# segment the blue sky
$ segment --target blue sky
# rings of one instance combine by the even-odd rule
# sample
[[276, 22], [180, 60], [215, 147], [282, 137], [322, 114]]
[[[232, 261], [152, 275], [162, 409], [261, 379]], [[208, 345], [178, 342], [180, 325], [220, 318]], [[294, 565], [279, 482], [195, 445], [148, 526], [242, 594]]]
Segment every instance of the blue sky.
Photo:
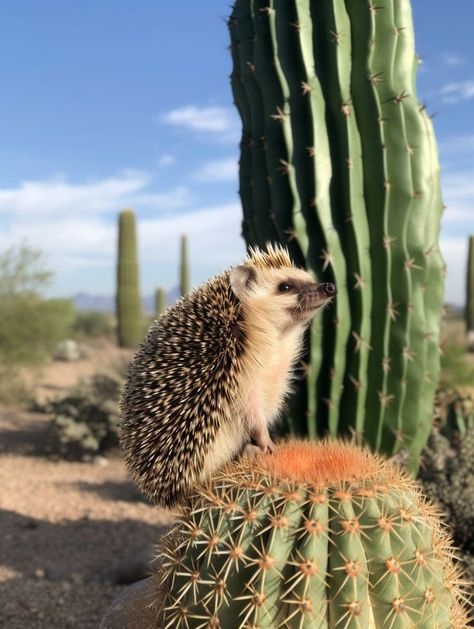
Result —
[[[225, 20], [229, 3], [220, 0], [174, 3], [152, 0], [0, 0], [0, 80], [2, 87], [0, 102], [0, 250], [23, 239], [44, 250], [55, 278], [50, 294], [71, 295], [82, 290], [103, 295], [114, 293], [117, 210], [133, 206], [138, 212], [142, 291], [149, 294], [158, 284], [171, 288], [177, 283], [179, 234], [189, 234], [192, 280], [196, 284], [242, 258], [245, 250], [240, 234], [240, 208], [237, 192], [237, 165], [240, 122], [233, 106], [228, 77], [231, 69]], [[413, 0], [417, 47], [422, 59], [418, 80], [418, 94], [433, 114], [440, 149], [446, 210], [442, 230], [442, 247], [448, 266], [447, 301], [463, 303], [467, 233], [474, 233], [474, 48], [472, 33], [474, 6], [471, 0], [457, 0], [455, 11], [442, 1]]]

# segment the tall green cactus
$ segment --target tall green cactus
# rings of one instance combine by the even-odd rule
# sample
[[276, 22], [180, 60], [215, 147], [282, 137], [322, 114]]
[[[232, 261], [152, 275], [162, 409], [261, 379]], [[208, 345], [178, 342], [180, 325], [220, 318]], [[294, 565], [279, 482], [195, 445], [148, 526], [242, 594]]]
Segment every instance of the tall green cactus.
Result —
[[469, 236], [469, 243], [466, 280], [466, 297], [465, 316], [468, 347], [471, 351], [474, 351], [474, 236]]
[[164, 288], [160, 287], [155, 290], [155, 316], [158, 317], [165, 312], [166, 308], [166, 293]]
[[296, 263], [302, 264], [321, 281], [333, 281], [338, 289], [337, 301], [313, 324], [290, 419], [292, 433], [310, 435], [352, 431], [376, 449], [392, 452], [408, 448], [414, 470], [431, 427], [432, 403], [439, 371], [439, 331], [444, 291], [443, 262], [437, 243], [442, 206], [437, 151], [431, 121], [415, 96], [416, 64], [410, 0], [386, 0], [381, 4], [366, 0], [237, 0], [229, 22], [233, 63], [232, 92], [243, 123], [240, 166], [240, 191], [243, 208], [243, 234], [248, 245], [264, 246], [269, 240], [286, 244]]
[[293, 444], [285, 444], [273, 454], [254, 462], [244, 462], [227, 470], [188, 500], [164, 544], [160, 571], [156, 577], [159, 611], [156, 626], [162, 629], [193, 629], [208, 627], [231, 629], [261, 628], [327, 629], [338, 627], [347, 629], [406, 628], [441, 629], [468, 627], [463, 601], [462, 582], [453, 563], [450, 542], [435, 513], [420, 495], [418, 488], [398, 471], [355, 447], [337, 444]]
[[182, 297], [186, 295], [190, 292], [189, 267], [188, 250], [188, 243], [186, 235], [181, 235], [180, 260], [180, 293]]
[[143, 322], [141, 301], [140, 297], [135, 214], [133, 210], [122, 210], [119, 216], [118, 252], [117, 275], [116, 308], [118, 327], [118, 342], [121, 347], [136, 347], [143, 337]]

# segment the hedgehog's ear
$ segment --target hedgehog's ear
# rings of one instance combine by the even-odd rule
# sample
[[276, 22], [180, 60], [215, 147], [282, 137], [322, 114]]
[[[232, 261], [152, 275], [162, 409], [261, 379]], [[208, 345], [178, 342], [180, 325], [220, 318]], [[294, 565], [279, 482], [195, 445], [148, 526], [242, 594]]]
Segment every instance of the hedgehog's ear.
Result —
[[243, 264], [232, 268], [229, 272], [230, 283], [232, 290], [237, 297], [237, 298], [242, 299], [247, 292], [252, 283], [256, 280], [256, 272], [254, 268], [248, 265]]

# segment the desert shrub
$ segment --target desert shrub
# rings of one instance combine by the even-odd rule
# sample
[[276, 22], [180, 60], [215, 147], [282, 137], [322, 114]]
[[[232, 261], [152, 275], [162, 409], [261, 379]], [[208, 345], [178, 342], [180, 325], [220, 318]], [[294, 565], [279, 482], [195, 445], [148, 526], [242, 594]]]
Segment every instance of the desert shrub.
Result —
[[67, 299], [44, 299], [38, 295], [37, 294], [13, 295], [1, 300], [0, 335], [0, 360], [6, 364], [17, 365], [35, 365], [43, 363], [49, 358], [58, 342], [69, 335], [74, 315], [73, 304]]
[[57, 343], [69, 333], [74, 314], [73, 304], [67, 299], [45, 299], [41, 293], [51, 279], [51, 273], [43, 268], [42, 253], [23, 244], [8, 249], [0, 255], [0, 359], [2, 383], [0, 387], [0, 403], [22, 403], [26, 393], [27, 386], [22, 378], [22, 368], [41, 365], [48, 359]]
[[441, 356], [441, 364], [440, 387], [445, 389], [461, 386], [474, 386], [474, 365], [469, 361], [469, 357], [464, 346], [454, 341], [450, 341], [445, 347]]
[[123, 380], [122, 375], [111, 373], [97, 373], [91, 378], [70, 389], [64, 397], [55, 399], [44, 405], [42, 410], [53, 414], [52, 424], [59, 440], [60, 448], [62, 454], [79, 459], [91, 454], [102, 453], [118, 445], [119, 401]]
[[7, 406], [33, 407], [34, 403], [32, 391], [25, 381], [19, 368], [18, 367], [0, 363], [0, 403]]
[[72, 329], [74, 336], [81, 339], [107, 337], [111, 337], [115, 332], [116, 323], [113, 315], [98, 311], [94, 311], [76, 311]]

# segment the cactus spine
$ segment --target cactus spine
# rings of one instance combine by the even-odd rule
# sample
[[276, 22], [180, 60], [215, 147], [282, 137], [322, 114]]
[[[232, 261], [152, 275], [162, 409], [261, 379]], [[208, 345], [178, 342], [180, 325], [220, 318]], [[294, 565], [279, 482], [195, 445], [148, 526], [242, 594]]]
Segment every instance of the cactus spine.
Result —
[[243, 208], [243, 234], [248, 245], [264, 246], [269, 239], [287, 245], [296, 263], [303, 265], [322, 281], [332, 281], [339, 287], [336, 303], [313, 325], [291, 420], [291, 431], [312, 436], [352, 431], [376, 449], [391, 453], [405, 447], [411, 454], [411, 469], [415, 469], [431, 426], [433, 399], [439, 371], [439, 332], [444, 290], [443, 261], [437, 244], [442, 205], [436, 144], [430, 119], [415, 96], [416, 59], [410, 0], [387, 0], [381, 7], [368, 0], [237, 0], [229, 22], [233, 56], [232, 89], [243, 127], [240, 166], [240, 192]]
[[188, 246], [187, 236], [183, 235], [181, 236], [180, 257], [180, 293], [182, 297], [186, 295], [190, 292], [189, 271]]
[[466, 299], [465, 316], [468, 348], [470, 351], [474, 351], [474, 236], [470, 236], [469, 240], [467, 268], [466, 283]]
[[140, 297], [135, 213], [131, 210], [122, 210], [119, 216], [118, 254], [117, 277], [116, 310], [118, 326], [118, 342], [121, 347], [136, 347], [143, 337], [143, 329], [142, 310]]
[[166, 293], [164, 288], [160, 287], [155, 290], [155, 315], [157, 318], [166, 311]]
[[156, 576], [158, 601], [161, 606], [156, 627], [164, 628], [224, 627], [230, 629], [285, 627], [289, 628], [322, 629], [341, 627], [348, 629], [466, 627], [467, 620], [462, 598], [461, 580], [453, 563], [450, 542], [432, 507], [426, 504], [414, 483], [380, 459], [353, 446], [334, 444], [289, 443], [280, 448], [275, 454], [229, 468], [205, 488], [198, 488], [178, 517], [176, 524], [165, 540], [160, 571]]

